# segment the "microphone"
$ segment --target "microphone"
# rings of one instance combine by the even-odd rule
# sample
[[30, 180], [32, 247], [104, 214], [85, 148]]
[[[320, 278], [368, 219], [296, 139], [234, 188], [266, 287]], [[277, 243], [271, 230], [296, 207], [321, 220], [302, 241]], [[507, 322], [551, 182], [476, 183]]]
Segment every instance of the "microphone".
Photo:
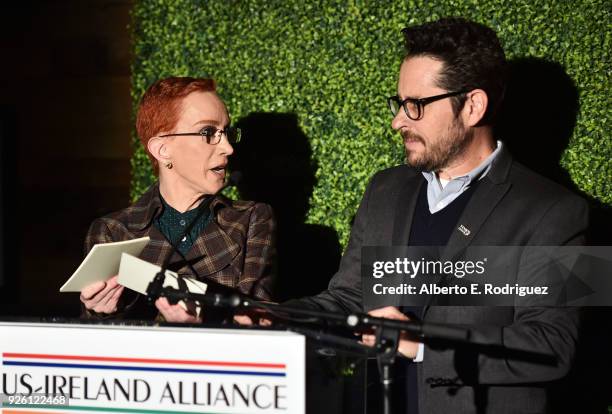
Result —
[[242, 306], [249, 306], [251, 303], [249, 299], [243, 297], [239, 294], [235, 293], [212, 293], [208, 291], [204, 294], [181, 291], [171, 288], [164, 288], [164, 295], [171, 301], [177, 302], [181, 300], [194, 300], [203, 305], [220, 308], [229, 308], [233, 309]]
[[[152, 303], [163, 294], [163, 283], [165, 279], [165, 273], [169, 265], [171, 260], [178, 251], [177, 243], [189, 234], [195, 224], [201, 217], [208, 208], [216, 196], [228, 187], [237, 185], [242, 180], [242, 173], [239, 171], [233, 171], [220, 189], [205, 200], [198, 207], [199, 211], [180, 236], [174, 243], [170, 241], [171, 247], [170, 251], [162, 263], [161, 269], [156, 275], [154, 279], [150, 282], [146, 290], [148, 301]], [[188, 264], [191, 270], [197, 278], [198, 274], [192, 266]], [[181, 255], [182, 259], [181, 263], [186, 261], [185, 258]]]

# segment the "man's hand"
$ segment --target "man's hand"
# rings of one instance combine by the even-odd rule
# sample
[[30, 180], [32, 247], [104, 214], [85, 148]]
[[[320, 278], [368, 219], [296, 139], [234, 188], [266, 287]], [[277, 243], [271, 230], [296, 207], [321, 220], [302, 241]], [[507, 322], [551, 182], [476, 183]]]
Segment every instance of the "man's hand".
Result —
[[86, 309], [98, 313], [111, 314], [117, 311], [117, 305], [124, 288], [123, 286], [118, 284], [117, 280], [118, 276], [116, 275], [105, 282], [103, 281], [96, 282], [85, 287], [81, 292], [80, 299]]
[[171, 305], [165, 297], [161, 297], [156, 300], [155, 305], [164, 318], [167, 322], [190, 323], [202, 323], [202, 318], [194, 314], [187, 311], [179, 304]]
[[[377, 309], [368, 312], [369, 315], [374, 317], [405, 321], [411, 320], [407, 316], [400, 312], [396, 307], [389, 306]], [[398, 348], [398, 352], [404, 356], [411, 359], [416, 358], [419, 344], [408, 339], [408, 337], [403, 330], [400, 334], [400, 339]], [[372, 334], [362, 334], [362, 342], [368, 346], [374, 346], [375, 342], [376, 336]]]

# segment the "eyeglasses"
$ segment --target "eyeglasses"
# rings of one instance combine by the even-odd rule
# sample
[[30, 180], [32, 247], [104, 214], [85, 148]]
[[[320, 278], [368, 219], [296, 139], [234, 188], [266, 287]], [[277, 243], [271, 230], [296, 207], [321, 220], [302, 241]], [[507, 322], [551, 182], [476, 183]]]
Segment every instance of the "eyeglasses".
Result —
[[424, 108], [427, 104], [446, 98], [462, 94], [468, 92], [466, 89], [461, 91], [454, 92], [423, 98], [407, 98], [402, 101], [399, 96], [393, 96], [388, 98], [388, 105], [394, 117], [396, 116], [400, 108], [403, 107], [406, 114], [411, 120], [418, 120], [422, 118], [424, 113]]
[[160, 137], [181, 136], [200, 136], [206, 140], [207, 144], [214, 145], [218, 144], [221, 140], [221, 136], [225, 135], [229, 142], [229, 143], [234, 144], [239, 142], [241, 138], [241, 132], [240, 128], [233, 127], [229, 126], [224, 129], [219, 129], [213, 126], [209, 125], [202, 128], [199, 132], [185, 133], [179, 133], [160, 135]]

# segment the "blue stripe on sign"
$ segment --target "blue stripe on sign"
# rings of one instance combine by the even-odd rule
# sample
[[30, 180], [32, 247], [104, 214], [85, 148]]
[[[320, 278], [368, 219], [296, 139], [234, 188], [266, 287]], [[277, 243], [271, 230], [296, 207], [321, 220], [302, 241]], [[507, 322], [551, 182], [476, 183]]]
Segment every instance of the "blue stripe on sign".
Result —
[[259, 376], [270, 377], [286, 377], [285, 373], [264, 372], [250, 371], [234, 371], [212, 370], [190, 369], [169, 368], [157, 367], [146, 367], [124, 366], [74, 364], [41, 363], [37, 362], [7, 361], [3, 361], [3, 365], [12, 366], [48, 367], [63, 368], [93, 369], [108, 370], [140, 371], [159, 372], [193, 373], [196, 374], [233, 375]]

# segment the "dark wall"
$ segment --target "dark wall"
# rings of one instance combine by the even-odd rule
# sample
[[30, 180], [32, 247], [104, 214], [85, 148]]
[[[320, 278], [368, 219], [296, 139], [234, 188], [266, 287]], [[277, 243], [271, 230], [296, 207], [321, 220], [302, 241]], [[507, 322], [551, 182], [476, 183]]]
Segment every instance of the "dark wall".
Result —
[[82, 243], [89, 224], [94, 217], [125, 206], [129, 202], [131, 105], [130, 96], [130, 38], [128, 26], [132, 1], [128, 0], [25, 1], [3, 6], [0, 21], [0, 38], [3, 63], [0, 67], [0, 118], [2, 122], [2, 200], [4, 285], [0, 285], [1, 300], [0, 313], [18, 315], [70, 315], [78, 312], [78, 298], [74, 295], [57, 293], [62, 283], [76, 268], [82, 258]]
[[[4, 279], [5, 271], [4, 265], [5, 261], [5, 247], [4, 237], [5, 233], [4, 220], [5, 213], [3, 208], [5, 176], [4, 172], [5, 168], [0, 168], [0, 290], [4, 287], [5, 283]], [[0, 108], [0, 165], [5, 166], [5, 159], [4, 155], [5, 153], [4, 144], [7, 139], [8, 120], [9, 116], [5, 113], [4, 108]]]

